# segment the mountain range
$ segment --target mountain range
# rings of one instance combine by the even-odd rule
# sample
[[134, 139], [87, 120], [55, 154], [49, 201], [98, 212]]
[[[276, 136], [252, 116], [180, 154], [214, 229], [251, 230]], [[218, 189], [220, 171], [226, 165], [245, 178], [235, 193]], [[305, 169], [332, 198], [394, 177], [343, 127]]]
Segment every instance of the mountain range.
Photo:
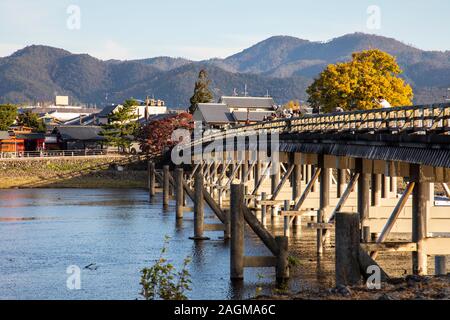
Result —
[[86, 54], [73, 54], [65, 50], [41, 45], [32, 45], [18, 51], [7, 57], [0, 58], [0, 103], [31, 103], [39, 101], [52, 101], [55, 95], [69, 95], [74, 102], [96, 104], [101, 107], [107, 103], [121, 102], [129, 97], [144, 98], [146, 95], [165, 100], [167, 105], [174, 108], [186, 108], [193, 91], [194, 83], [201, 68], [206, 68], [211, 80], [211, 88], [216, 98], [222, 95], [231, 95], [236, 90], [241, 95], [246, 84], [250, 95], [262, 96], [268, 93], [280, 104], [292, 99], [307, 100], [305, 89], [327, 64], [349, 60], [353, 52], [373, 48], [377, 48], [396, 56], [398, 62], [404, 71], [402, 77], [413, 86], [416, 104], [442, 102], [450, 86], [450, 51], [424, 51], [391, 38], [360, 33], [354, 33], [333, 39], [327, 42], [315, 42], [287, 36], [275, 36], [258, 43], [251, 47], [224, 59], [213, 59], [201, 61], [191, 61], [183, 58], [161, 57], [128, 61], [112, 60], [103, 61]]

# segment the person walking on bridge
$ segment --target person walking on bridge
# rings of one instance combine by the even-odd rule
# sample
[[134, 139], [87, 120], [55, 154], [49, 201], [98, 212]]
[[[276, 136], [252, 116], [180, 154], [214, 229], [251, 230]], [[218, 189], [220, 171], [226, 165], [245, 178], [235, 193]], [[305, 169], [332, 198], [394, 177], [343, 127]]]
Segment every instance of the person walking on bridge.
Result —
[[379, 96], [377, 100], [377, 102], [380, 106], [382, 108], [390, 108], [392, 107], [390, 103], [382, 96]]

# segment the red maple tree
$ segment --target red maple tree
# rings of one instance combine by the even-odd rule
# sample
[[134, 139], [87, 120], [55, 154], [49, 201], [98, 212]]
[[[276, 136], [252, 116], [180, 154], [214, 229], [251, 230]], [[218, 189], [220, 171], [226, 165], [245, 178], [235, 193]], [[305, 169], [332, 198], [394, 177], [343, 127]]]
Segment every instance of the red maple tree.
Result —
[[172, 132], [177, 129], [186, 129], [191, 130], [195, 127], [192, 119], [192, 115], [186, 112], [184, 112], [179, 114], [168, 116], [163, 119], [151, 121], [141, 128], [138, 138], [142, 151], [153, 157], [161, 156], [166, 151], [172, 148], [178, 141], [172, 141]]

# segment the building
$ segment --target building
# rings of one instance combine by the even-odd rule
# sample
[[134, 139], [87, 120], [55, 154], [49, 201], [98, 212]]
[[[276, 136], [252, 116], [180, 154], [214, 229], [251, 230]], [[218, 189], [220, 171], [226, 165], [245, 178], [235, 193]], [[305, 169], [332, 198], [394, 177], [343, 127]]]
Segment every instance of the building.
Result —
[[252, 97], [230, 96], [222, 96], [219, 100], [219, 102], [227, 105], [230, 109], [230, 111], [247, 112], [247, 111], [254, 112], [267, 112], [271, 111], [275, 109], [276, 105], [272, 97]]
[[195, 121], [202, 121], [205, 126], [209, 128], [225, 128], [233, 125], [257, 123], [258, 122], [263, 121], [266, 116], [270, 116], [275, 110], [276, 105], [272, 97], [250, 97], [224, 96], [219, 99], [219, 103], [212, 103], [198, 104], [198, 108], [194, 113], [193, 117]]
[[235, 119], [229, 109], [227, 105], [222, 103], [200, 103], [197, 108], [193, 115], [194, 121], [201, 121], [205, 127], [210, 128], [223, 128], [228, 127], [235, 124]]
[[18, 140], [12, 131], [0, 131], [0, 152], [4, 153], [5, 152], [19, 152], [24, 151], [24, 149], [23, 140]]
[[[136, 100], [139, 104], [135, 109], [136, 120], [147, 119], [154, 115], [163, 114], [167, 113], [167, 108], [163, 100], [149, 99], [147, 98], [145, 101], [141, 100]], [[113, 105], [108, 105], [103, 108], [96, 116], [96, 120], [94, 123], [98, 125], [107, 124], [108, 122], [108, 116], [113, 113], [120, 109], [124, 105], [118, 104], [111, 104]]]
[[13, 152], [18, 153], [23, 152], [36, 151], [45, 150], [45, 133], [33, 133], [31, 128], [25, 127], [19, 126], [21, 127], [12, 127], [10, 131], [0, 131], [0, 152]]
[[98, 149], [102, 149], [106, 148], [106, 138], [100, 135], [101, 127], [97, 126], [69, 126], [64, 125], [55, 127], [51, 134], [56, 138], [56, 143], [59, 150], [75, 150]]

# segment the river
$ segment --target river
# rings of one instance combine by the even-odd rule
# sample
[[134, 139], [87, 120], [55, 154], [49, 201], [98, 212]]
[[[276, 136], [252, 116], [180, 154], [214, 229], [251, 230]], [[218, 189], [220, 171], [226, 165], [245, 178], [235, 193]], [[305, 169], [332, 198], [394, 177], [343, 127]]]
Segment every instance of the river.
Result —
[[[159, 255], [165, 236], [171, 237], [167, 257], [177, 267], [181, 266], [183, 259], [188, 255], [193, 258], [189, 268], [192, 278], [192, 291], [188, 292], [189, 299], [246, 299], [254, 296], [258, 287], [263, 287], [262, 293], [270, 294], [274, 288], [274, 268], [246, 269], [244, 284], [232, 284], [229, 279], [229, 244], [220, 239], [221, 232], [207, 232], [211, 240], [197, 243], [189, 239], [193, 232], [193, 213], [186, 213], [182, 223], [176, 223], [173, 204], [164, 212], [159, 198], [149, 204], [147, 191], [138, 189], [15, 189], [0, 191], [0, 299], [140, 299], [140, 270], [153, 264]], [[317, 269], [315, 257], [305, 258], [299, 270], [292, 273], [296, 279], [290, 282], [291, 289], [295, 290], [303, 286], [330, 285], [329, 281], [320, 275], [329, 271]], [[268, 251], [250, 230], [246, 230], [246, 255], [269, 255]], [[68, 277], [67, 268], [72, 265], [78, 266], [81, 271], [79, 290], [70, 290], [66, 284]], [[211, 212], [207, 210], [205, 222], [216, 222]], [[311, 236], [311, 246], [315, 242]]]

